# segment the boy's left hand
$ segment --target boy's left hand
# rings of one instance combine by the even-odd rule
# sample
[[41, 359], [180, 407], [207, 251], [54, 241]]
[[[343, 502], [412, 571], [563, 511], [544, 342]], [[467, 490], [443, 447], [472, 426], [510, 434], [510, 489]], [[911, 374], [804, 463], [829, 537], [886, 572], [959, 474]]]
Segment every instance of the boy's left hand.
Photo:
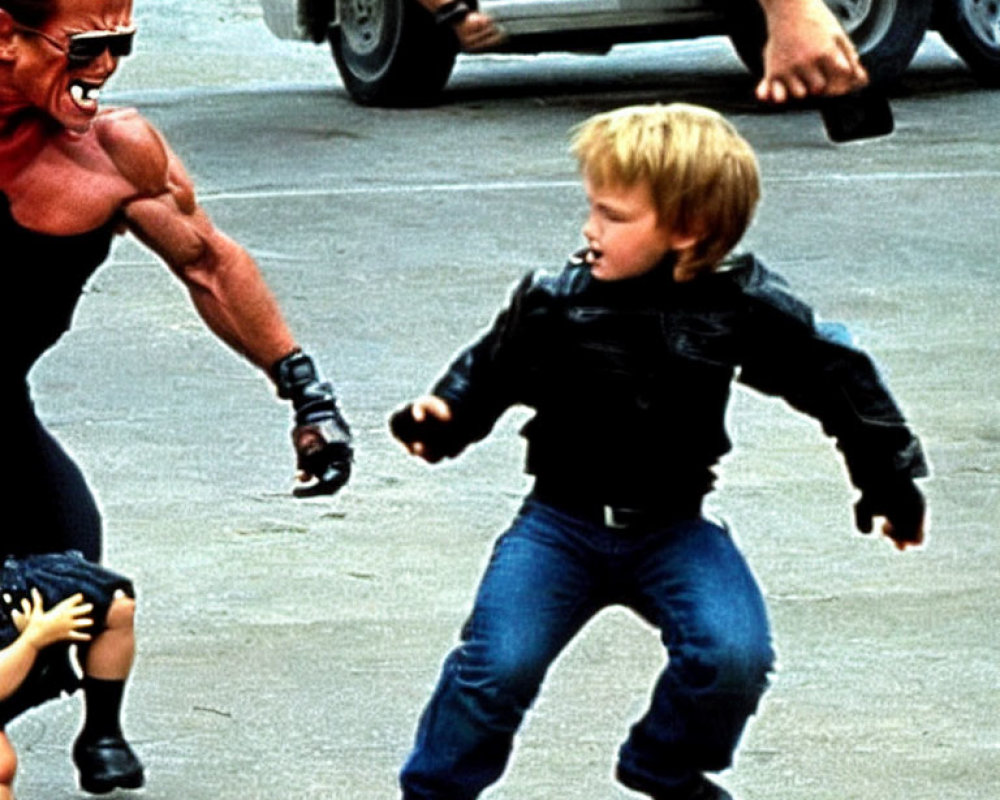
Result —
[[903, 478], [880, 487], [867, 489], [855, 505], [855, 520], [858, 530], [867, 534], [873, 530], [873, 518], [880, 517], [885, 518], [880, 531], [890, 539], [900, 551], [910, 546], [919, 546], [924, 542], [926, 504], [922, 494], [911, 478]]

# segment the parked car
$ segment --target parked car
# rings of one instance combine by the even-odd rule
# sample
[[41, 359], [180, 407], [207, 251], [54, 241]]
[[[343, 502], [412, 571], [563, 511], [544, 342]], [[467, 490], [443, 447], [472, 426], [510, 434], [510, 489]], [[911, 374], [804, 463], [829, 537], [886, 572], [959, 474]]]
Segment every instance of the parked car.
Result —
[[[360, 104], [384, 106], [410, 106], [431, 103], [447, 83], [458, 52], [452, 31], [435, 27], [431, 15], [414, 0], [261, 0], [267, 25], [278, 38], [329, 41], [337, 68], [349, 95]], [[480, 0], [479, 4], [509, 35], [504, 45], [490, 52], [538, 53], [548, 51], [604, 52], [619, 43], [679, 39], [718, 34], [729, 35], [740, 58], [753, 73], [760, 74], [765, 33], [763, 18], [755, 1], [683, 0]], [[907, 68], [928, 27], [935, 27], [984, 83], [1000, 86], [1000, 17], [997, 0], [826, 0], [854, 41], [869, 72], [879, 80], [892, 80]]]
[[936, 0], [933, 25], [954, 50], [963, 58], [977, 76], [987, 85], [1000, 86], [1000, 3], [996, 0]]

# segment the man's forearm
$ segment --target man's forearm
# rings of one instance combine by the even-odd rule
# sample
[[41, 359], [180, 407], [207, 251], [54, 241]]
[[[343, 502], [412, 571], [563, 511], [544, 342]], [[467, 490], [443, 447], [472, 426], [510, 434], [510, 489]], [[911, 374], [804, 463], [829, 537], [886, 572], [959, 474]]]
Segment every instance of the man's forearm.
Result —
[[250, 255], [233, 241], [220, 234], [210, 251], [196, 263], [178, 270], [178, 274], [187, 286], [197, 311], [211, 330], [232, 348], [266, 371], [277, 361], [294, 350], [296, 343], [275, 299]]

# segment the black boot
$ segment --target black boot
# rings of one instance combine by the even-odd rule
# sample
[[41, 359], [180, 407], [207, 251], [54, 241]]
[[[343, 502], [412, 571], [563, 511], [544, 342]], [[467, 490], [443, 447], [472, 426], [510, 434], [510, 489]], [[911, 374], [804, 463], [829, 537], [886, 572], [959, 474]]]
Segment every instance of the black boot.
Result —
[[646, 779], [642, 779], [622, 769], [620, 765], [617, 770], [617, 778], [623, 785], [640, 792], [648, 794], [654, 800], [733, 800], [733, 796], [717, 784], [700, 774], [695, 774], [671, 788], [656, 787]]
[[144, 785], [144, 771], [141, 762], [124, 738], [120, 727], [119, 716], [124, 689], [124, 681], [111, 681], [85, 677], [83, 683], [86, 714], [84, 726], [73, 747], [72, 757], [79, 774], [79, 786], [85, 791], [96, 794], [107, 793], [117, 788], [136, 789]]
[[80, 788], [88, 793], [101, 794], [109, 792], [117, 788], [138, 789], [144, 784], [144, 773], [143, 766], [130, 746], [121, 736], [110, 736], [91, 740], [78, 739], [73, 748], [73, 761], [77, 768]]

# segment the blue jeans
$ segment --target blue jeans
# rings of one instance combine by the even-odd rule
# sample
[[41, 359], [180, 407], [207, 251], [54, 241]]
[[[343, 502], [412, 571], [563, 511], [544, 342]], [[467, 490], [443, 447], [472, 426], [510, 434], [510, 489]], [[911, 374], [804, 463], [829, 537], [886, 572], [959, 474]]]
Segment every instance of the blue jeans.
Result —
[[514, 735], [537, 694], [548, 667], [579, 630], [601, 609], [618, 603], [632, 609], [659, 629], [670, 660], [656, 683], [649, 709], [634, 726], [619, 752], [618, 777], [630, 787], [650, 793], [669, 791], [701, 772], [727, 768], [744, 727], [765, 689], [773, 662], [768, 621], [761, 592], [727, 530], [702, 518], [676, 521], [638, 531], [620, 531], [573, 517], [529, 497], [509, 530], [497, 542], [459, 646], [446, 659], [439, 682], [421, 718], [413, 751], [400, 773], [405, 800], [470, 800], [501, 776], [510, 754]]

